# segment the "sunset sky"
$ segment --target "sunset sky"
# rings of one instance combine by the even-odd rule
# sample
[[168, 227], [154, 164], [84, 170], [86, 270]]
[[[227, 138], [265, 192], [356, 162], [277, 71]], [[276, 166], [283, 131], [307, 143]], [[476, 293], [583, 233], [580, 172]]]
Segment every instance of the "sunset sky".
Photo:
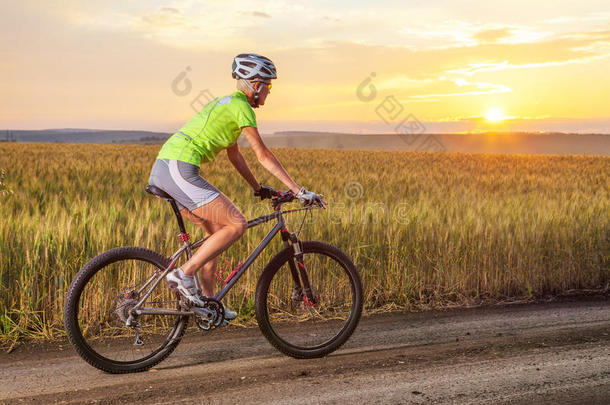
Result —
[[[1, 1], [0, 25], [0, 129], [75, 128], [140, 129], [172, 132], [192, 116], [197, 97], [219, 96], [235, 91], [230, 69], [234, 54], [253, 51], [272, 58], [279, 71], [266, 105], [256, 112], [262, 134], [282, 130], [311, 130], [357, 132], [394, 132], [403, 119], [416, 119], [430, 131], [446, 132], [500, 130], [531, 130], [610, 133], [610, 2], [606, 1], [353, 1], [117, 1]], [[185, 71], [187, 81], [177, 78]]]

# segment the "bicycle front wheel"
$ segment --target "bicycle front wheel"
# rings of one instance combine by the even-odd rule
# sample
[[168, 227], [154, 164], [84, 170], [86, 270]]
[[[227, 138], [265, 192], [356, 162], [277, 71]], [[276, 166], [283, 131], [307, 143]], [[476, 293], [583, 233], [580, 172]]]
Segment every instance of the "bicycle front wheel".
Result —
[[302, 242], [303, 257], [305, 269], [299, 268], [300, 279], [303, 280], [303, 271], [307, 274], [315, 300], [313, 306], [295, 286], [293, 274], [290, 262], [294, 260], [293, 247], [286, 248], [271, 260], [260, 277], [256, 292], [256, 314], [259, 327], [271, 344], [283, 353], [296, 358], [311, 358], [322, 357], [334, 351], [347, 341], [355, 329], [361, 316], [363, 301], [362, 283], [357, 270], [352, 262], [341, 250], [328, 244], [315, 241]]
[[[138, 328], [125, 326], [131, 310], [169, 264], [169, 260], [151, 250], [135, 247], [121, 247], [104, 252], [87, 263], [77, 274], [67, 294], [64, 311], [64, 321], [68, 337], [78, 353], [88, 363], [101, 370], [111, 373], [125, 373], [143, 371], [150, 368], [164, 359], [175, 349], [183, 335], [188, 321], [188, 316], [168, 315], [139, 315], [136, 320]], [[144, 307], [153, 308], [179, 309], [179, 298], [161, 281], [144, 303]]]

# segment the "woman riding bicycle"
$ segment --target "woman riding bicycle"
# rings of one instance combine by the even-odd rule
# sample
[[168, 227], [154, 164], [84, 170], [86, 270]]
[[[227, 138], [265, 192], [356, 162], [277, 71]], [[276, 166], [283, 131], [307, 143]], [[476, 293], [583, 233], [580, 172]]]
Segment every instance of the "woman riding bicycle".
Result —
[[[201, 269], [202, 294], [209, 297], [214, 295], [214, 275], [217, 265], [217, 257], [241, 237], [247, 228], [247, 221], [238, 208], [219, 190], [199, 175], [199, 167], [202, 162], [211, 162], [222, 149], [226, 149], [229, 160], [261, 199], [272, 197], [272, 188], [260, 185], [248, 166], [239, 149], [237, 140], [242, 132], [256, 155], [259, 162], [293, 192], [302, 204], [326, 206], [322, 196], [308, 191], [294, 182], [271, 151], [264, 144], [259, 134], [253, 109], [264, 105], [271, 88], [271, 80], [277, 79], [276, 68], [270, 59], [256, 54], [240, 54], [233, 59], [232, 75], [237, 81], [237, 91], [227, 96], [214, 99], [166, 141], [159, 153], [151, 171], [149, 184], [159, 187], [175, 199], [183, 216], [203, 229], [208, 237], [192, 258], [166, 276], [167, 283], [183, 296], [189, 304], [196, 306], [205, 305], [193, 279], [197, 270]], [[237, 313], [225, 307], [224, 318], [234, 319]]]

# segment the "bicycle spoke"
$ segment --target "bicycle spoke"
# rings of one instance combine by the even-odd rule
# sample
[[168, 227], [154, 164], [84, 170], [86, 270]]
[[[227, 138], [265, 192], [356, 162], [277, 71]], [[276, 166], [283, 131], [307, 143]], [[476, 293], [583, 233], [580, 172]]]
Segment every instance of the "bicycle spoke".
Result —
[[[267, 298], [267, 308], [271, 327], [277, 336], [293, 345], [303, 348], [313, 348], [325, 345], [341, 331], [349, 319], [355, 297], [351, 287], [349, 276], [340, 263], [327, 256], [321, 254], [305, 253], [304, 258], [305, 267], [316, 302], [312, 306], [301, 297], [297, 301], [291, 296], [294, 285], [288, 262], [284, 263], [274, 276], [269, 286]], [[289, 321], [297, 321], [296, 328], [294, 323]]]
[[[105, 266], [95, 273], [83, 288], [78, 305], [78, 323], [83, 337], [91, 349], [104, 358], [116, 362], [126, 363], [140, 361], [155, 354], [167, 344], [167, 339], [172, 333], [178, 316], [143, 315], [136, 318], [138, 329], [126, 326], [126, 322], [130, 315], [130, 312], [141, 297], [137, 292], [143, 290], [155, 280], [154, 274], [160, 274], [161, 270], [154, 265], [142, 260], [122, 260]], [[164, 308], [175, 309], [179, 308], [178, 300], [171, 290], [160, 283], [153, 291], [143, 305], [148, 308]], [[136, 345], [136, 334], [139, 334], [142, 344]]]

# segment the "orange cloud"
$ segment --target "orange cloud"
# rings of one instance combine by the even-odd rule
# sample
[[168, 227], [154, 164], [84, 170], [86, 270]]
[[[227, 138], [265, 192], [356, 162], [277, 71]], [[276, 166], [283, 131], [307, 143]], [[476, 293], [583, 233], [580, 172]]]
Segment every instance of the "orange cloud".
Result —
[[481, 42], [495, 42], [500, 39], [510, 37], [512, 34], [510, 28], [506, 27], [503, 28], [482, 30], [474, 34], [473, 38]]
[[[166, 6], [133, 7], [130, 3], [109, 0], [105, 2], [67, 0], [62, 6], [41, 8], [33, 1], [14, 2], [3, 10], [4, 21], [0, 28], [4, 62], [0, 66], [0, 83], [4, 95], [0, 118], [7, 123], [55, 122], [54, 126], [68, 126], [77, 119], [80, 127], [88, 122], [127, 122], [177, 122], [190, 118], [189, 97], [206, 88], [217, 96], [233, 90], [234, 84], [228, 71], [232, 56], [243, 51], [255, 51], [273, 58], [279, 68], [279, 78], [265, 107], [257, 112], [262, 119], [359, 121], [376, 120], [374, 104], [391, 94], [422, 120], [478, 116], [495, 106], [516, 117], [533, 116], [592, 118], [608, 116], [610, 85], [607, 78], [610, 44], [607, 14], [589, 12], [597, 6], [584, 0], [572, 17], [562, 17], [561, 11], [536, 3], [524, 15], [517, 0], [500, 13], [492, 7], [468, 10], [460, 2], [432, 8], [409, 5], [403, 2], [359, 4], [315, 2], [302, 3], [279, 1], [257, 3], [256, 12], [247, 0], [221, 3], [178, 0]], [[188, 65], [194, 94], [179, 98], [168, 89], [172, 79]], [[368, 105], [354, 97], [357, 86], [372, 73], [379, 97]]]

